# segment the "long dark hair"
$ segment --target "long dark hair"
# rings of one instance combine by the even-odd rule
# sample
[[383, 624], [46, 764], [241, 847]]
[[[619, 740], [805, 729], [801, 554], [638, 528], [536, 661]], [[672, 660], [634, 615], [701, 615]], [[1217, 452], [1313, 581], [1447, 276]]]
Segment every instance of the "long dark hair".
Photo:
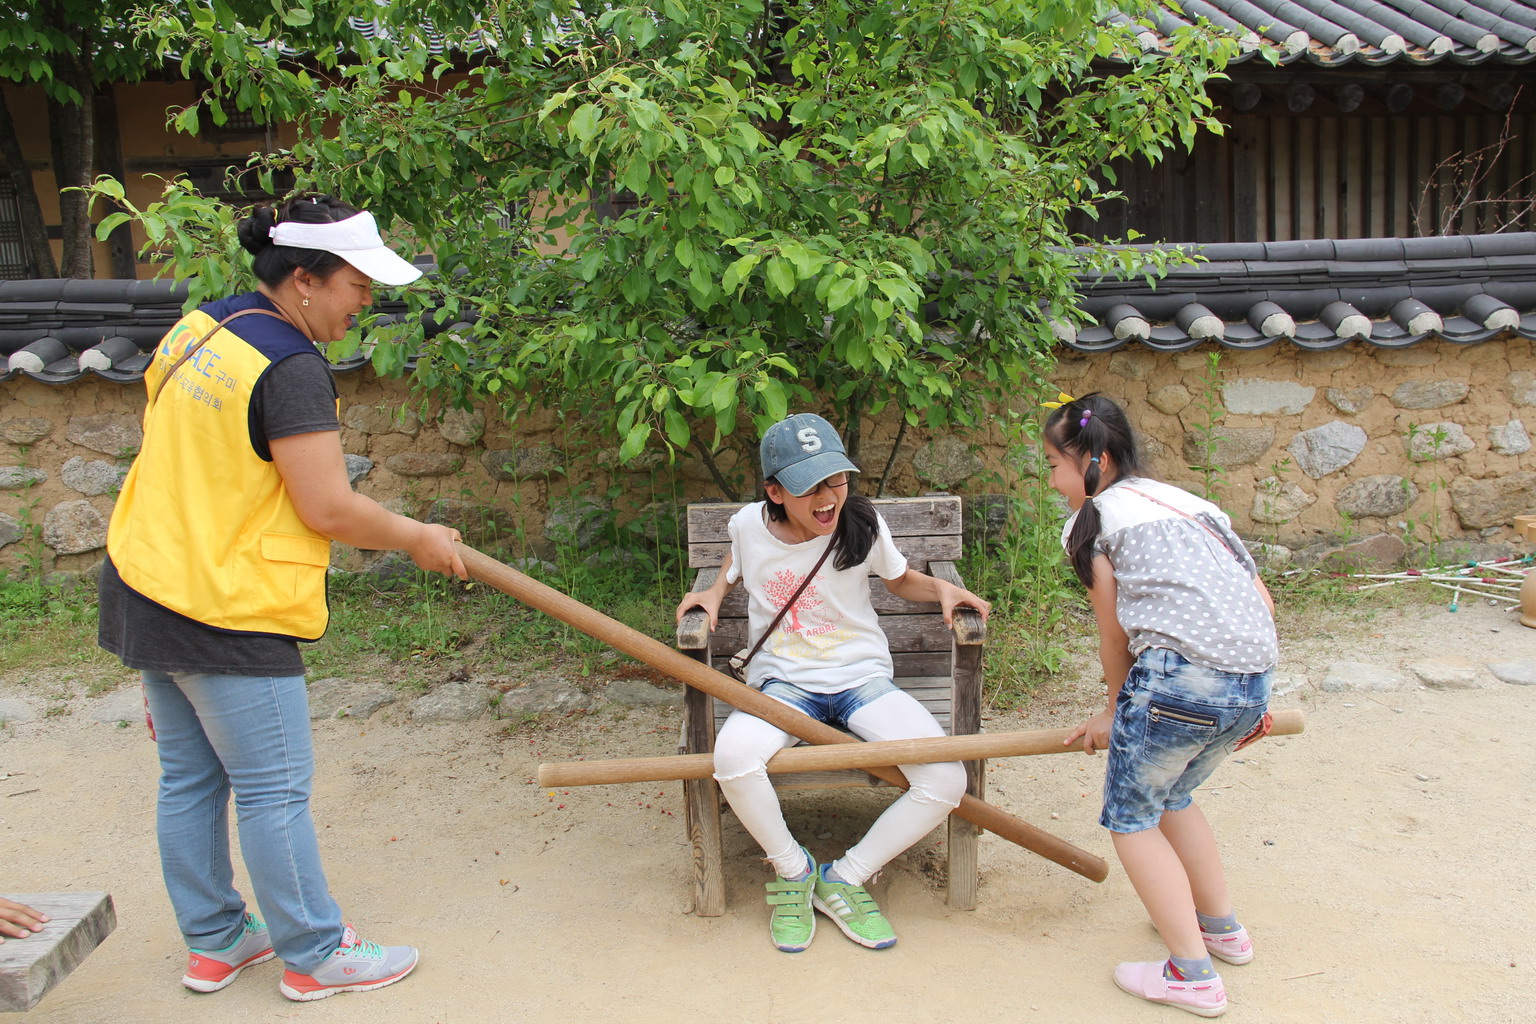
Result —
[[[838, 523], [832, 535], [833, 563], [837, 570], [847, 570], [864, 562], [878, 534], [878, 514], [869, 498], [849, 493], [841, 510]], [[769, 519], [776, 522], [786, 521], [788, 517], [784, 504], [775, 501], [765, 493], [761, 499], [765, 502]], [[850, 492], [856, 476], [849, 474]], [[775, 478], [769, 478], [766, 483], [778, 484]]]
[[[1077, 513], [1066, 547], [1075, 573], [1085, 586], [1092, 587], [1094, 546], [1101, 529], [1100, 515], [1092, 496], [1119, 479], [1146, 476], [1132, 427], [1124, 411], [1115, 401], [1095, 392], [1052, 410], [1045, 423], [1044, 438], [1059, 451], [1087, 464], [1084, 473], [1085, 500]], [[1107, 452], [1117, 473], [1113, 479], [1104, 480], [1100, 460]]]
[[275, 208], [263, 205], [255, 207], [238, 225], [238, 238], [243, 248], [253, 255], [253, 270], [258, 280], [270, 287], [276, 287], [296, 269], [303, 269], [322, 281], [347, 263], [343, 258], [328, 251], [277, 245], [271, 240], [271, 230], [278, 222], [329, 223], [343, 220], [360, 212], [350, 205], [326, 195], [307, 195], [294, 198]]

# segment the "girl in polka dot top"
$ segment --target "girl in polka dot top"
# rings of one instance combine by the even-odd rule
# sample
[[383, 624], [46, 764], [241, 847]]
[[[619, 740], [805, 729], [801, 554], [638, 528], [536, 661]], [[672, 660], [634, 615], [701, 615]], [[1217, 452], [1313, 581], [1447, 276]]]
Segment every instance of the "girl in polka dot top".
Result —
[[1166, 961], [1120, 963], [1113, 974], [1116, 985], [1135, 996], [1216, 1017], [1227, 1007], [1224, 986], [1210, 958], [1243, 965], [1254, 957], [1248, 933], [1236, 920], [1214, 834], [1191, 796], [1227, 754], [1262, 731], [1277, 650], [1272, 600], [1248, 552], [1220, 508], [1183, 490], [1145, 477], [1128, 417], [1115, 401], [1095, 393], [1053, 409], [1043, 435], [1052, 486], [1074, 510], [1061, 535], [1076, 574], [1088, 588], [1100, 635], [1100, 657], [1108, 687], [1108, 707], [1076, 728], [1065, 742], [1081, 743], [1085, 752], [1109, 751], [1101, 823], [1110, 831], [1119, 858], [1171, 955]]

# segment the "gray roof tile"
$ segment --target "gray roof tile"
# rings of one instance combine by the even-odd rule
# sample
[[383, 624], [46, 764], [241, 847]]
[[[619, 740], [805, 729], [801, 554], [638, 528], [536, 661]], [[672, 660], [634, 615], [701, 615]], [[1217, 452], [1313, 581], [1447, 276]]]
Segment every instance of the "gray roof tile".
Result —
[[[1394, 307], [1410, 299], [1445, 322], [1434, 335], [1467, 345], [1506, 333], [1483, 323], [1496, 312], [1515, 334], [1536, 340], [1536, 233], [1399, 239], [1316, 240], [1180, 246], [1208, 260], [1174, 268], [1152, 286], [1139, 276], [1083, 278], [1081, 309], [1091, 319], [1066, 346], [1088, 353], [1141, 344], [1158, 351], [1179, 351], [1211, 341], [1235, 349], [1282, 343], [1309, 349], [1332, 348], [1356, 339], [1354, 315], [1365, 319], [1359, 329], [1368, 343], [1399, 348], [1433, 335], [1409, 331], [1391, 319]], [[19, 375], [60, 384], [91, 373], [124, 383], [140, 379], [147, 355], [123, 357], [123, 338], [147, 353], [176, 318], [186, 293], [163, 282], [55, 281], [0, 282], [0, 382]], [[41, 369], [11, 369], [9, 356], [46, 336], [64, 345], [65, 355], [49, 354]], [[1249, 319], [1260, 313], [1274, 328], [1289, 316], [1295, 336], [1266, 337]], [[1129, 316], [1147, 321], [1150, 334], [1143, 338], [1140, 330], [1117, 337], [1113, 328]], [[367, 358], [358, 354], [332, 366], [342, 373], [368, 365]], [[389, 320], [405, 316], [404, 306], [381, 302], [374, 308]], [[429, 314], [422, 317], [430, 336], [449, 326]], [[83, 369], [80, 353], [97, 348]], [[128, 295], [128, 303], [107, 301], [112, 295]], [[1190, 334], [1199, 319], [1198, 338]]]
[[[1153, 325], [1148, 346], [1164, 351], [1202, 343], [1179, 327], [1193, 322], [1185, 309], [1196, 304], [1221, 317], [1226, 326], [1219, 344], [1242, 348], [1271, 343], [1250, 321], [1255, 309], [1263, 309], [1265, 318], [1281, 311], [1293, 320], [1296, 334], [1283, 342], [1309, 349], [1337, 347], [1364, 333], [1371, 344], [1402, 348], [1432, 335], [1470, 344], [1503, 334], [1505, 329], [1489, 330], [1480, 320], [1508, 306], [1520, 315], [1514, 332], [1534, 339], [1529, 317], [1536, 308], [1536, 233], [1404, 239], [1315, 240], [1263, 244], [1266, 258], [1241, 261], [1246, 273], [1233, 274], [1227, 244], [1182, 247], [1188, 251], [1214, 260], [1175, 267], [1153, 287], [1137, 276], [1126, 279], [1097, 278], [1084, 281], [1082, 309], [1099, 323], [1084, 326], [1070, 347], [1092, 352], [1138, 343], [1133, 339], [1115, 339], [1107, 313], [1115, 308], [1117, 318], [1139, 315]], [[1406, 324], [1433, 324], [1438, 320], [1448, 325], [1431, 331], [1406, 329]], [[1391, 318], [1396, 307], [1402, 324]], [[1395, 250], [1397, 259], [1382, 258]]]
[[1247, 41], [1233, 63], [1262, 59], [1253, 40], [1261, 36], [1283, 65], [1304, 61], [1323, 68], [1354, 64], [1376, 66], [1385, 64], [1428, 65], [1445, 61], [1467, 65], [1484, 63], [1525, 64], [1536, 60], [1536, 9], [1510, 0], [1325, 0], [1163, 0], [1151, 16], [1149, 31], [1163, 50], [1187, 19], [1206, 17], [1213, 26]]

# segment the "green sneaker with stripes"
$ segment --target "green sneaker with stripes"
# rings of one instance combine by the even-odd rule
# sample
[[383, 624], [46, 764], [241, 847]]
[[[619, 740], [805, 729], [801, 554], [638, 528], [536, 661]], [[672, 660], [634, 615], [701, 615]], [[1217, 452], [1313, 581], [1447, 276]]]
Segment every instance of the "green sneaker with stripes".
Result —
[[804, 951], [810, 945], [815, 933], [815, 917], [811, 904], [813, 887], [818, 876], [816, 863], [806, 855], [811, 869], [804, 878], [797, 880], [778, 878], [766, 884], [766, 901], [772, 908], [770, 920], [770, 934], [774, 944], [780, 951], [792, 953]]
[[815, 872], [812, 899], [814, 908], [826, 915], [854, 942], [872, 949], [888, 948], [896, 943], [896, 935], [871, 895], [861, 886], [831, 880], [826, 877], [830, 864], [824, 864]]

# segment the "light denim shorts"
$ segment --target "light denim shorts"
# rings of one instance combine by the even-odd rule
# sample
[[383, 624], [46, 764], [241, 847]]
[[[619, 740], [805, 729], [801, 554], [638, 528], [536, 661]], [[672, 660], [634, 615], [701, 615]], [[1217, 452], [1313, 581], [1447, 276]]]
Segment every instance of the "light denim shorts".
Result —
[[1224, 672], [1196, 665], [1167, 648], [1149, 648], [1139, 655], [1118, 695], [1112, 729], [1100, 824], [1116, 833], [1131, 833], [1157, 827], [1164, 812], [1184, 810], [1192, 803], [1192, 793], [1258, 722], [1266, 709], [1270, 694], [1270, 671], [1255, 673]]
[[793, 707], [818, 721], [846, 728], [848, 720], [855, 712], [892, 692], [902, 692], [889, 678], [871, 680], [861, 685], [835, 693], [825, 693], [809, 691], [779, 679], [767, 679], [761, 689], [763, 693]]

